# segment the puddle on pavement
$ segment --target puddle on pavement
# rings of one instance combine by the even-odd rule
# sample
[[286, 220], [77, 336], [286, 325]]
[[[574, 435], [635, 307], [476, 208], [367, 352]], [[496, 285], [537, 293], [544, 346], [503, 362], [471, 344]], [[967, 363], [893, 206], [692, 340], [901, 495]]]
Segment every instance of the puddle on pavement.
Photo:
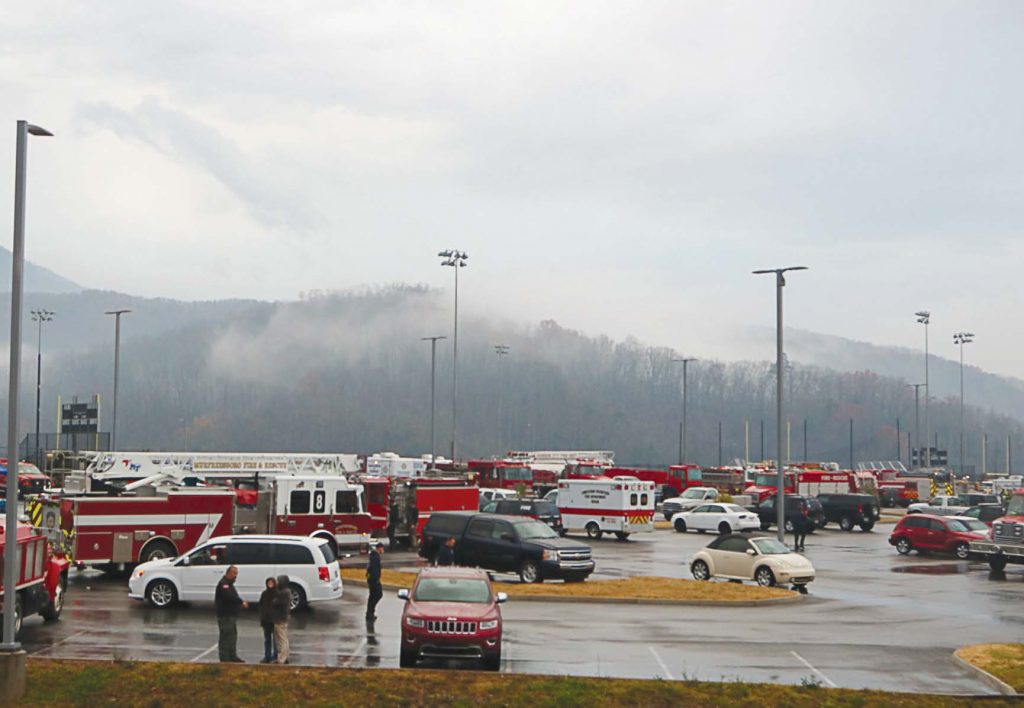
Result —
[[969, 564], [965, 563], [947, 563], [945, 564], [911, 565], [895, 566], [891, 568], [891, 572], [932, 575], [948, 575], [967, 572], [969, 569]]

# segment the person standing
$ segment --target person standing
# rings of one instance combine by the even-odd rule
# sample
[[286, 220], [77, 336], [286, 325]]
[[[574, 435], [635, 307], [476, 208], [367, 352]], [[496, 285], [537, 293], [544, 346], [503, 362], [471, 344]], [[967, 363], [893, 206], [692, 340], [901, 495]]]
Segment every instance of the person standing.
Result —
[[366, 613], [366, 619], [367, 623], [371, 623], [376, 619], [375, 610], [378, 603], [383, 595], [383, 591], [381, 581], [381, 559], [384, 549], [384, 545], [378, 542], [375, 547], [371, 549], [366, 572], [366, 576], [369, 592]]
[[449, 537], [439, 551], [436, 558], [436, 566], [451, 566], [455, 565], [455, 548], [456, 542], [454, 537]]
[[215, 608], [218, 624], [218, 652], [220, 662], [245, 663], [237, 654], [237, 619], [241, 608], [248, 608], [248, 603], [240, 598], [234, 584], [238, 574], [237, 566], [231, 565], [218, 582], [215, 592]]
[[272, 604], [271, 618], [273, 622], [273, 630], [274, 638], [277, 649], [277, 664], [289, 664], [289, 648], [288, 625], [290, 617], [292, 598], [292, 592], [290, 588], [290, 578], [286, 575], [280, 575], [277, 579], [277, 591]]
[[274, 623], [272, 619], [272, 606], [278, 594], [277, 583], [275, 577], [268, 577], [265, 582], [266, 588], [261, 595], [259, 602], [260, 623], [264, 636], [264, 657], [260, 663], [271, 663], [276, 661], [278, 657], [277, 647], [274, 637]]
[[792, 523], [794, 538], [794, 550], [803, 552], [807, 534], [812, 521], [803, 513], [797, 515], [793, 518]]

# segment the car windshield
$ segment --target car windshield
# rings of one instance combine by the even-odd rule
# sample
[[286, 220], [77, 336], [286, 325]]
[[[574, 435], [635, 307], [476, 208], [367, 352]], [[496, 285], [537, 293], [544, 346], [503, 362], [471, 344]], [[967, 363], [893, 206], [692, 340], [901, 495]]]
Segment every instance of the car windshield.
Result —
[[687, 499], [696, 499], [698, 500], [703, 499], [706, 492], [702, 489], [689, 489], [683, 493], [682, 498]]
[[977, 519], [972, 519], [968, 520], [960, 520], [962, 524], [966, 526], [969, 530], [976, 531], [980, 530], [983, 531], [987, 531], [988, 527], [985, 523]]
[[487, 603], [490, 598], [490, 590], [488, 584], [485, 580], [472, 578], [421, 578], [415, 587], [414, 599], [423, 602], [448, 602]]
[[558, 515], [558, 508], [550, 501], [540, 501], [534, 502], [533, 508], [534, 512], [534, 515], [541, 516], [553, 516]]
[[1024, 515], [1024, 494], [1019, 494], [1012, 497], [1009, 503], [1007, 511], [1007, 515]]
[[961, 532], [965, 532], [969, 530], [965, 523], [959, 520], [951, 519], [946, 521], [947, 527], [950, 531]]
[[543, 539], [550, 538], [557, 538], [558, 534], [547, 525], [539, 521], [532, 521], [516, 523], [515, 526], [520, 539], [532, 539], [539, 538]]
[[777, 485], [777, 475], [773, 474], [758, 474], [755, 479], [756, 486], [764, 486], [769, 487]]
[[733, 504], [725, 504], [724, 507], [727, 512], [734, 513], [747, 513], [748, 510], [740, 506]]
[[790, 549], [782, 543], [776, 539], [770, 538], [759, 538], [755, 539], [751, 539], [751, 541], [760, 553], [766, 555], [791, 553]]
[[532, 480], [532, 470], [529, 468], [503, 468], [502, 473], [506, 480], [514, 480], [525, 481]]

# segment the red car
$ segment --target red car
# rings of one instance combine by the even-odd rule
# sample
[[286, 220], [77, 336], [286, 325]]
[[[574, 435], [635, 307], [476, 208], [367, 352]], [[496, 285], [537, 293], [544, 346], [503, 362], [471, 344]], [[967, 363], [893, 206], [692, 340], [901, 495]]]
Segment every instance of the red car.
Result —
[[914, 550], [924, 553], [929, 551], [951, 553], [964, 560], [969, 557], [969, 542], [988, 538], [983, 530], [971, 529], [966, 520], [925, 514], [910, 514], [899, 521], [889, 538], [889, 543], [897, 548], [898, 553], [905, 555]]
[[494, 593], [488, 574], [480, 569], [456, 567], [433, 567], [420, 570], [412, 590], [400, 590], [397, 595], [406, 601], [401, 621], [400, 667], [413, 667], [420, 658], [469, 659], [479, 660], [487, 670], [499, 670], [501, 657], [502, 617], [498, 605], [508, 600], [505, 593]]

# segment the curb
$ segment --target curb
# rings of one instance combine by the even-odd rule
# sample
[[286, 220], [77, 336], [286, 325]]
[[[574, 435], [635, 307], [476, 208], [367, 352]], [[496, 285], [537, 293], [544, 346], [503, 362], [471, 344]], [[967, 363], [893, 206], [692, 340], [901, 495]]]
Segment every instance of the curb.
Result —
[[957, 650], [953, 654], [954, 662], [973, 673], [980, 679], [1003, 695], [1012, 696], [1018, 695], [1018, 692], [1011, 686], [987, 671], [960, 657]]
[[[746, 600], [692, 600], [670, 599], [616, 598], [607, 598], [588, 596], [576, 597], [554, 596], [530, 596], [510, 597], [509, 601], [520, 602], [544, 602], [567, 603], [598, 604], [666, 605], [681, 606], [734, 607], [753, 607], [790, 604], [802, 601], [806, 596], [794, 592], [792, 597], [771, 598]], [[360, 587], [367, 587], [366, 581], [354, 579], [344, 579], [343, 582]], [[396, 591], [400, 589], [409, 589], [399, 585], [382, 583], [382, 589]]]

